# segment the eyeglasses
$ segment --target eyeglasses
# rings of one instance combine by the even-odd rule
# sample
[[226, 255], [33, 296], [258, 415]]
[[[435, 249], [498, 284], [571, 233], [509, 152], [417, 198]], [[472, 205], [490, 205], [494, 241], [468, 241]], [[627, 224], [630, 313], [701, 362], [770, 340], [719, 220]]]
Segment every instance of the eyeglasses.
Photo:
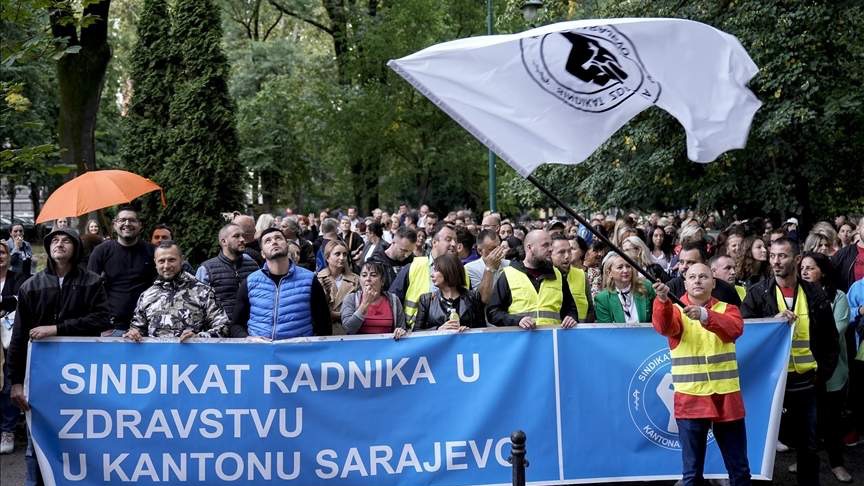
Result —
[[117, 218], [119, 219], [115, 219], [115, 223], [124, 224], [137, 224], [141, 221], [140, 220], [133, 218]]

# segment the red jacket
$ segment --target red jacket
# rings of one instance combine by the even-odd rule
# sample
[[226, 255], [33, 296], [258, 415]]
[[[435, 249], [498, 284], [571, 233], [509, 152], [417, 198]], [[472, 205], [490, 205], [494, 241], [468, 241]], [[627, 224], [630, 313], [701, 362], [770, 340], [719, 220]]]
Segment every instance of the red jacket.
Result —
[[[717, 394], [706, 396], [687, 395], [676, 391], [674, 398], [675, 418], [684, 419], [709, 419], [719, 422], [741, 420], [745, 414], [743, 400], [740, 391], [724, 394]], [[704, 326], [706, 330], [713, 332], [725, 343], [733, 342], [743, 334], [743, 320], [737, 307], [728, 303], [723, 314], [709, 309], [719, 301], [713, 296], [705, 306], [708, 314], [708, 319]], [[657, 332], [668, 338], [670, 350], [676, 348], [681, 341], [683, 330], [680, 311], [668, 298], [665, 303], [656, 298], [653, 303], [652, 324]], [[685, 305], [692, 305], [687, 294], [680, 298]]]

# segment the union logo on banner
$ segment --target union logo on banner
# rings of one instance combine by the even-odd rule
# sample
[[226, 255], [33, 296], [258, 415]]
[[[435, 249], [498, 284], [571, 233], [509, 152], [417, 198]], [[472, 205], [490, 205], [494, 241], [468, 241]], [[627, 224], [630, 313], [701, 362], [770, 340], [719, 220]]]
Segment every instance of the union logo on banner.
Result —
[[636, 94], [654, 104], [661, 91], [660, 85], [648, 74], [632, 42], [612, 25], [589, 27], [562, 32], [556, 32], [534, 37], [519, 39], [523, 64], [530, 77], [545, 91], [571, 107], [581, 111], [599, 113], [611, 110]]
[[[643, 361], [632, 376], [628, 390], [628, 408], [633, 424], [645, 438], [653, 444], [666, 449], [675, 450], [681, 450], [678, 433], [678, 427], [674, 417], [674, 390], [672, 382], [670, 350], [665, 348], [655, 352]], [[708, 437], [709, 444], [714, 441], [713, 431], [709, 430]]]

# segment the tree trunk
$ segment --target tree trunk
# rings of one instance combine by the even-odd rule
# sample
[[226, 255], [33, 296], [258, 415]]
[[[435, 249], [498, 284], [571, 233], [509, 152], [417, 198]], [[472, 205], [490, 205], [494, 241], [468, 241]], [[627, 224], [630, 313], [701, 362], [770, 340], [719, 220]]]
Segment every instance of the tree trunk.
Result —
[[77, 165], [79, 174], [96, 169], [95, 148], [95, 129], [105, 75], [111, 55], [110, 47], [105, 43], [95, 49], [84, 48], [77, 54], [66, 54], [58, 63], [57, 70], [60, 95], [59, 126], [59, 141], [61, 149], [61, 158], [64, 163]]
[[39, 186], [34, 182], [30, 182], [30, 198], [33, 210], [34, 219], [39, 213], [41, 209], [40, 193]]
[[101, 0], [85, 5], [82, 16], [94, 19], [81, 29], [80, 35], [76, 28], [75, 15], [71, 2], [52, 2], [48, 8], [52, 34], [57, 39], [63, 39], [69, 47], [78, 47], [77, 53], [67, 53], [58, 61], [57, 68], [59, 91], [59, 115], [58, 127], [61, 158], [64, 163], [76, 165], [79, 174], [95, 168], [95, 130], [100, 98], [108, 63], [111, 58], [111, 51], [107, 41], [110, 0]]

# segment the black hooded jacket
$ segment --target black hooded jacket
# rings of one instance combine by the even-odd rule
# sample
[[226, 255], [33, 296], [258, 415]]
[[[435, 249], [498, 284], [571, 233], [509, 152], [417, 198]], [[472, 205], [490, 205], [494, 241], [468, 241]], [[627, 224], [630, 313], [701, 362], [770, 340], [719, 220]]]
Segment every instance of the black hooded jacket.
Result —
[[74, 250], [72, 261], [72, 270], [66, 274], [61, 285], [55, 271], [53, 260], [49, 257], [46, 269], [38, 273], [21, 285], [18, 298], [18, 305], [8, 357], [8, 366], [12, 384], [22, 384], [25, 377], [29, 335], [30, 330], [38, 326], [57, 325], [57, 336], [99, 336], [101, 332], [110, 328], [109, 314], [104, 286], [99, 276], [78, 266], [81, 255], [81, 243], [75, 231], [64, 229], [53, 231], [44, 238], [46, 253], [50, 256], [50, 241], [56, 234], [68, 235], [73, 240]]

